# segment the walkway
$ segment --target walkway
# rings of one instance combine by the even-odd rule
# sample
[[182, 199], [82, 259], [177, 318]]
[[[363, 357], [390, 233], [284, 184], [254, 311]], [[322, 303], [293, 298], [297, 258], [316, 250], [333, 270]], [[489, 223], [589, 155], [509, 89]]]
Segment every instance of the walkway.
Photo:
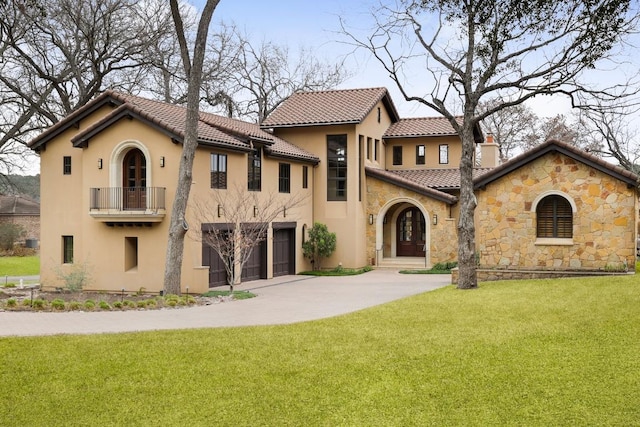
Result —
[[450, 275], [405, 275], [393, 270], [375, 270], [362, 275], [337, 277], [291, 276], [250, 282], [237, 286], [237, 290], [248, 290], [256, 294], [257, 298], [183, 309], [112, 312], [68, 312], [60, 313], [38, 312], [0, 312], [0, 336], [28, 336], [62, 334], [82, 334], [126, 332], [156, 330], [284, 324], [320, 319], [352, 312], [442, 287], [450, 283]]

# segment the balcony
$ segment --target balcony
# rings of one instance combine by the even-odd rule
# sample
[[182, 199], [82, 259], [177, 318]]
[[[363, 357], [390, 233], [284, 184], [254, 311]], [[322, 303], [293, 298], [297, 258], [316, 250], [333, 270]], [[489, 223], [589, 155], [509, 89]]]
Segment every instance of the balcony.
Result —
[[97, 220], [106, 223], [111, 226], [120, 225], [133, 225], [150, 226], [163, 220], [165, 216], [165, 195], [166, 189], [162, 187], [104, 187], [104, 188], [90, 188], [90, 215]]

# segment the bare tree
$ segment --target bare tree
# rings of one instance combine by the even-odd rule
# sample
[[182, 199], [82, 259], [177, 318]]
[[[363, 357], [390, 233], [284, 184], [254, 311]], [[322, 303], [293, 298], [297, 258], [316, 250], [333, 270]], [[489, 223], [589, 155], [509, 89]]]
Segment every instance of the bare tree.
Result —
[[[203, 229], [196, 231], [199, 235], [201, 241], [209, 246], [216, 252], [223, 262], [227, 275], [227, 282], [233, 292], [233, 286], [241, 282], [241, 275], [243, 267], [250, 258], [254, 248], [266, 239], [268, 229], [276, 218], [280, 217], [295, 218], [295, 209], [307, 198], [301, 194], [296, 194], [283, 196], [275, 193], [270, 193], [249, 191], [237, 184], [233, 189], [225, 190], [217, 190], [213, 192], [211, 198], [196, 200], [192, 203], [198, 223], [203, 224]], [[219, 213], [225, 222], [220, 224]]]
[[[264, 41], [258, 45], [251, 44], [247, 35], [241, 34], [236, 28], [234, 32], [239, 54], [236, 60], [236, 68], [232, 74], [227, 94], [232, 99], [233, 105], [232, 110], [226, 111], [229, 116], [260, 123], [288, 97], [298, 91], [308, 91], [332, 89], [348, 77], [342, 63], [335, 64], [325, 63], [315, 58], [312, 52], [304, 48], [300, 48], [296, 55], [292, 55], [288, 46], [278, 45], [272, 42]], [[215, 97], [211, 97], [215, 102], [220, 100]]]
[[[520, 104], [536, 95], [562, 93], [572, 96], [589, 88], [578, 83], [585, 71], [598, 66], [598, 61], [611, 55], [624, 36], [635, 30], [638, 19], [635, 2], [617, 0], [567, 0], [563, 2], [523, 2], [519, 0], [449, 0], [413, 1], [399, 1], [399, 11], [383, 6], [374, 13], [376, 23], [374, 33], [364, 37], [343, 30], [357, 46], [367, 49], [382, 65], [396, 84], [406, 100], [421, 103], [446, 117], [461, 138], [462, 148], [460, 167], [461, 181], [458, 229], [459, 289], [477, 288], [474, 214], [476, 206], [472, 177], [474, 146], [474, 128], [483, 120], [501, 109]], [[418, 89], [404, 79], [416, 65], [424, 70], [421, 83], [430, 84], [430, 89]], [[501, 97], [505, 102], [481, 112], [478, 107], [483, 98]], [[456, 114], [462, 114], [462, 123], [456, 120]]]
[[159, 1], [142, 3], [131, 0], [90, 0], [79, 2], [72, 0], [55, 0], [49, 1], [25, 0], [21, 1], [0, 2], [0, 109], [0, 148], [6, 144], [24, 144], [38, 132], [43, 130], [84, 104], [107, 87], [126, 90], [138, 87], [149, 63], [148, 48], [166, 37], [173, 37], [166, 19], [150, 20], [149, 16], [167, 16], [167, 6]]
[[170, 5], [181, 54], [182, 61], [187, 79], [187, 97], [185, 127], [183, 146], [169, 228], [163, 288], [166, 294], [181, 294], [181, 271], [184, 248], [184, 237], [188, 228], [185, 217], [192, 181], [193, 162], [198, 144], [198, 137], [197, 130], [199, 118], [199, 107], [203, 68], [210, 22], [214, 11], [220, 0], [207, 0], [200, 17], [195, 38], [193, 52], [193, 61], [187, 41], [184, 24], [178, 0], [170, 0]]
[[[531, 138], [536, 132], [535, 128], [539, 118], [530, 107], [520, 104], [509, 108], [505, 108], [497, 111], [483, 120], [483, 124], [484, 130], [488, 133], [493, 134], [495, 143], [499, 144], [499, 153], [501, 163], [505, 161], [522, 151]], [[480, 112], [495, 108], [496, 105], [504, 104], [503, 100], [498, 98], [480, 103], [478, 108]]]

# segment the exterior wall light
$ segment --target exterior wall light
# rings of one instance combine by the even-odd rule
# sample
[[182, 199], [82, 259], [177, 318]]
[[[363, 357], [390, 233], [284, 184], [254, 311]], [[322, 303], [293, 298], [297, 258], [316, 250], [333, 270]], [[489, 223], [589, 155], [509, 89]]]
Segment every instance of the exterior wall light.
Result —
[[433, 225], [437, 225], [438, 221], [438, 217], [437, 214], [433, 214], [432, 221]]
[[98, 161], [98, 169], [102, 169], [103, 165], [103, 161], [102, 158], [99, 158]]
[[253, 216], [256, 217], [258, 212], [258, 210], [257, 206], [254, 206], [253, 211]]
[[372, 225], [373, 225], [374, 220], [374, 216], [373, 214], [369, 214], [369, 224]]
[[162, 156], [160, 158], [160, 167], [165, 167], [165, 158], [166, 157]]
[[287, 213], [286, 207], [287, 206], [283, 207], [283, 217], [287, 218], [286, 217]]
[[217, 216], [220, 217], [222, 216], [222, 206], [219, 204], [218, 203], [217, 210]]

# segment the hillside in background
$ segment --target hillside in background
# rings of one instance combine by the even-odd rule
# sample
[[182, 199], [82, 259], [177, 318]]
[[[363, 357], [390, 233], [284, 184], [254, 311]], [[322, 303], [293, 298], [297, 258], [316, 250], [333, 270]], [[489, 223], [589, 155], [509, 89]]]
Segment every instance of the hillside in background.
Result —
[[0, 176], [0, 194], [9, 195], [24, 195], [38, 201], [40, 200], [40, 174], [34, 176], [12, 175], [8, 175]]

